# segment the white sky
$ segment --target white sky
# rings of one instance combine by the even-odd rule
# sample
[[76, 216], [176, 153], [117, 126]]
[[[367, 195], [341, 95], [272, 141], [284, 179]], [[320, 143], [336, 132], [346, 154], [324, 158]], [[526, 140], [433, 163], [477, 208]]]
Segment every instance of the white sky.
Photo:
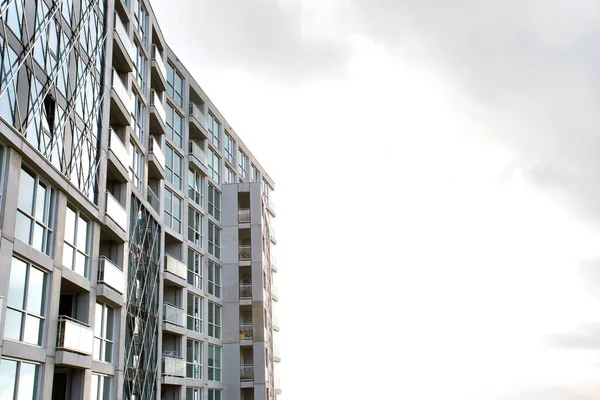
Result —
[[182, 0], [152, 0], [166, 40], [276, 182], [278, 287], [280, 302], [277, 306], [282, 331], [277, 337], [283, 361], [278, 367], [284, 399], [562, 400], [596, 399], [600, 397], [600, 301], [600, 242], [597, 180], [600, 176], [597, 127], [597, 62], [589, 52], [597, 53], [599, 8], [598, 1], [560, 0], [521, 2], [410, 0], [354, 0], [225, 0], [221, 2]]

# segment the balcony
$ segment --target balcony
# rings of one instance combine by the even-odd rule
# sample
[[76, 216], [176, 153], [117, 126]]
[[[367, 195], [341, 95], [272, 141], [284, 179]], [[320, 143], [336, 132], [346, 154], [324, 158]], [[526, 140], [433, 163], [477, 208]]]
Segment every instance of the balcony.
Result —
[[278, 270], [276, 262], [276, 258], [271, 253], [270, 257], [270, 261], [269, 262], [270, 266], [273, 271], [274, 272], [278, 272]]
[[185, 377], [185, 366], [186, 368], [185, 360], [179, 356], [176, 352], [164, 352], [162, 359], [162, 372], [163, 376], [181, 377]]
[[279, 379], [278, 377], [275, 381], [275, 394], [278, 395], [282, 394], [282, 392]]
[[109, 149], [114, 155], [116, 160], [119, 164], [121, 166], [128, 172], [129, 153], [125, 146], [119, 137], [114, 130], [110, 127], [109, 145]]
[[185, 326], [185, 320], [186, 314], [184, 310], [174, 305], [169, 304], [164, 302], [163, 307], [163, 321], [179, 326]]
[[[166, 254], [165, 261], [165, 271], [168, 272], [176, 277], [181, 279], [183, 281], [182, 285], [179, 280], [171, 280], [180, 284], [180, 286], [187, 286], [187, 266], [181, 261], [172, 256], [173, 255]], [[167, 278], [167, 276], [164, 277]]]
[[271, 289], [271, 294], [272, 300], [278, 302], [279, 300], [277, 288], [276, 286], [272, 286]]
[[274, 362], [279, 363], [281, 362], [281, 359], [279, 351], [279, 347], [275, 346], [274, 351]]
[[240, 300], [251, 300], [252, 298], [252, 284], [240, 284], [239, 287], [239, 294]]
[[159, 198], [150, 187], [151, 186], [147, 186], [147, 200], [150, 204], [153, 209], [160, 215], [161, 211], [160, 204], [160, 200]]
[[128, 34], [129, 32], [116, 12], [115, 15], [115, 24], [114, 29], [116, 33], [114, 36], [115, 41], [117, 45], [113, 47], [113, 59], [115, 60], [115, 64], [119, 66], [119, 68], [128, 72], [132, 72], [134, 63], [136, 59], [136, 49]]
[[238, 212], [238, 223], [250, 223], [251, 219], [250, 209], [239, 209]]
[[243, 364], [245, 365], [241, 365], [240, 372], [240, 380], [243, 381], [253, 381], [254, 379], [254, 366], [251, 364]]
[[93, 352], [94, 333], [92, 328], [81, 322], [67, 316], [58, 316], [58, 322], [57, 341], [56, 350], [60, 350], [91, 356]]
[[131, 126], [131, 121], [134, 110], [135, 101], [133, 97], [130, 93], [126, 85], [122, 80], [117, 72], [113, 68], [112, 73], [112, 82], [111, 111], [111, 123], [114, 122], [126, 126]]
[[110, 287], [121, 295], [125, 293], [125, 277], [123, 271], [116, 265], [106, 257], [100, 257], [99, 260], [98, 279], [98, 283], [104, 284]]
[[207, 174], [208, 159], [206, 154], [198, 144], [193, 141], [189, 141], [189, 154], [190, 156], [189, 161], [194, 164], [198, 168], [202, 170]]
[[278, 317], [277, 316], [273, 316], [272, 323], [272, 327], [274, 331], [279, 332], [280, 330], [278, 319]]
[[154, 179], [164, 179], [165, 167], [165, 157], [163, 152], [156, 139], [152, 135], [150, 142], [149, 149], [148, 166], [148, 170], [149, 178]]
[[239, 261], [251, 261], [251, 253], [252, 253], [250, 245], [240, 245], [239, 248]]
[[162, 56], [159, 51], [157, 46], [153, 43], [152, 50], [152, 54], [151, 65], [152, 69], [151, 80], [151, 86], [161, 91], [166, 90], [167, 70]]
[[126, 233], [128, 225], [127, 213], [124, 207], [115, 199], [111, 193], [107, 191], [106, 194], [106, 215]]
[[273, 200], [272, 197], [268, 197], [263, 194], [263, 198], [266, 206], [269, 211], [270, 211], [272, 215], [275, 215], [275, 205]]
[[189, 132], [190, 138], [201, 139], [208, 139], [207, 122], [206, 117], [197, 105], [193, 103], [189, 103], [189, 114], [190, 130]]
[[164, 106], [164, 92], [158, 93], [156, 90], [152, 89], [150, 95], [150, 134], [156, 134], [161, 135], [166, 133], [166, 114]]
[[252, 322], [240, 322], [240, 340], [252, 340], [253, 336], [253, 326]]

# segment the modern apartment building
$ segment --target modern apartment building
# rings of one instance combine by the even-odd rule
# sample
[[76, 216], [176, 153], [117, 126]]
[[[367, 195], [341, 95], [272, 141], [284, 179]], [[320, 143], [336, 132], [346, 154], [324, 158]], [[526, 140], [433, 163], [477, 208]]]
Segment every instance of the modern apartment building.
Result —
[[275, 285], [273, 181], [166, 43], [148, 0], [0, 0], [0, 399], [269, 400], [280, 394], [273, 366], [280, 361], [273, 334], [279, 330], [272, 308], [277, 299]]

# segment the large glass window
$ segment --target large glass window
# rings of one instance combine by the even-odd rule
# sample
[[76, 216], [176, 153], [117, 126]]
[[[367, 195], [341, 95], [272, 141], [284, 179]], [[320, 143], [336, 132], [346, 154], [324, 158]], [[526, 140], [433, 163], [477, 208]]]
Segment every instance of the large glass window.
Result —
[[183, 116], [177, 111], [167, 102], [166, 105], [166, 134], [177, 146], [181, 148], [183, 142], [184, 120]]
[[134, 132], [143, 144], [145, 140], [144, 125], [146, 113], [146, 108], [140, 96], [134, 91], [134, 125], [133, 123]]
[[186, 387], [186, 400], [204, 400], [203, 392], [203, 388], [192, 388], [188, 387], [187, 389]]
[[38, 177], [31, 174], [23, 168], [20, 175], [18, 202], [18, 211], [16, 221], [15, 236], [36, 249], [46, 254], [51, 255], [51, 251], [53, 235], [52, 227], [54, 222], [54, 212], [53, 208], [54, 198], [54, 192], [52, 188], [40, 181]]
[[220, 211], [221, 201], [221, 194], [216, 188], [209, 184], [208, 187], [208, 210], [209, 214], [215, 218], [215, 219], [220, 221], [220, 215], [221, 209]]
[[166, 176], [167, 180], [180, 190], [182, 190], [182, 184], [183, 180], [182, 176], [183, 172], [183, 157], [180, 155], [167, 144], [165, 153], [166, 169]]
[[184, 89], [183, 78], [172, 65], [168, 62], [167, 69], [167, 91], [179, 106], [183, 107]]
[[[3, 94], [0, 98], [0, 116], [10, 124], [15, 126], [15, 113], [17, 104], [16, 97], [16, 78], [13, 80], [13, 75], [17, 70], [19, 59], [17, 55], [10, 46], [5, 45], [4, 41], [0, 36], [0, 45], [2, 52], [2, 60], [0, 78], [0, 86], [3, 90]], [[12, 2], [10, 7], [13, 7], [17, 2]]]
[[188, 292], [187, 313], [187, 329], [195, 332], [202, 333], [202, 298], [194, 295]]
[[36, 345], [41, 345], [44, 322], [45, 322], [46, 274], [40, 270], [16, 258], [12, 257], [4, 332], [4, 338], [15, 340]]
[[134, 26], [137, 31], [142, 39], [143, 46], [148, 46], [148, 14], [141, 0], [136, 0], [134, 3], [133, 14], [134, 18], [133, 19]]
[[258, 168], [253, 164], [251, 164], [251, 181], [254, 182], [258, 182], [260, 181], [260, 177]]
[[202, 219], [202, 215], [192, 206], [188, 206], [188, 239], [198, 247], [202, 247], [203, 239]]
[[222, 348], [209, 343], [208, 350], [208, 380], [212, 381], [221, 382], [221, 372]]
[[239, 153], [239, 172], [241, 176], [244, 180], [247, 180], [248, 178], [249, 165], [249, 161], [248, 157], [244, 152], [240, 150]]
[[203, 289], [203, 256], [192, 249], [188, 249], [188, 284], [189, 284], [199, 289]]
[[195, 203], [202, 207], [203, 207], [203, 179], [201, 174], [189, 168], [188, 175], [188, 197]]
[[224, 149], [225, 157], [231, 164], [235, 166], [235, 142], [227, 132], [225, 132], [225, 138]]
[[130, 178], [133, 185], [135, 187], [140, 191], [142, 190], [143, 182], [143, 176], [145, 163], [144, 162], [144, 157], [141, 151], [134, 145], [130, 143], [129, 146], [129, 153], [131, 154], [130, 167]]
[[222, 400], [222, 390], [218, 389], [208, 389], [208, 400]]
[[220, 132], [221, 126], [219, 122], [213, 115], [209, 113], [208, 118], [208, 122], [209, 138], [218, 150], [220, 147]]
[[233, 170], [226, 166], [225, 168], [226, 172], [223, 181], [223, 183], [236, 183], [236, 174]]
[[68, 206], [66, 210], [65, 231], [65, 238], [63, 250], [63, 265], [89, 280], [89, 259], [91, 240], [91, 226], [87, 219], [82, 216], [79, 211], [75, 210]]
[[136, 81], [144, 94], [146, 91], [146, 85], [147, 67], [148, 63], [143, 51], [140, 46], [136, 44], [135, 47], [136, 51], [135, 68], [135, 77]]
[[188, 339], [187, 342], [187, 362], [186, 377], [196, 379], [202, 379], [202, 342], [197, 341]]
[[90, 400], [110, 400], [111, 396], [110, 383], [111, 385], [111, 377], [103, 375], [96, 374], [92, 374], [92, 380], [90, 392]]
[[210, 260], [208, 260], [208, 293], [220, 299], [221, 295], [221, 267], [217, 264]]
[[[12, 1], [8, 7], [7, 7], [2, 19], [7, 22], [6, 24], [20, 40], [21, 36], [21, 26], [24, 14], [23, 5], [23, 1]], [[4, 6], [6, 4], [1, 4]]]
[[220, 252], [221, 230], [209, 220], [208, 227], [208, 250], [210, 254], [220, 259]]
[[11, 359], [2, 358], [0, 362], [0, 399], [5, 400], [33, 400], [39, 398], [39, 387], [38, 382], [39, 366], [33, 363]]
[[113, 347], [114, 317], [114, 310], [102, 303], [96, 303], [94, 333], [95, 336], [93, 353], [94, 359], [105, 362], [110, 363], [112, 362]]
[[209, 167], [209, 176], [218, 184], [220, 184], [221, 162], [220, 157], [211, 149], [209, 149], [208, 159]]
[[222, 307], [212, 302], [208, 302], [208, 333], [209, 337], [212, 337], [217, 339], [221, 339], [222, 335], [221, 333], [222, 329]]
[[174, 194], [168, 189], [165, 188], [164, 193], [164, 214], [165, 224], [176, 232], [181, 233], [181, 229], [182, 209], [181, 210], [182, 201], [179, 197]]

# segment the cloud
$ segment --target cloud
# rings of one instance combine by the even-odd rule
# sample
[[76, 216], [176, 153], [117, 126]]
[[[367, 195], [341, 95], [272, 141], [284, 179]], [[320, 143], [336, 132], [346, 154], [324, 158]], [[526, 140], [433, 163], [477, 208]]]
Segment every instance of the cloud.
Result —
[[548, 339], [549, 344], [555, 347], [566, 350], [600, 350], [600, 322], [595, 323], [581, 324], [575, 331], [552, 335]]
[[502, 398], [502, 400], [593, 400], [597, 399], [600, 394], [600, 386], [590, 384], [579, 387], [571, 387], [551, 386], [514, 392], [507, 396]]

